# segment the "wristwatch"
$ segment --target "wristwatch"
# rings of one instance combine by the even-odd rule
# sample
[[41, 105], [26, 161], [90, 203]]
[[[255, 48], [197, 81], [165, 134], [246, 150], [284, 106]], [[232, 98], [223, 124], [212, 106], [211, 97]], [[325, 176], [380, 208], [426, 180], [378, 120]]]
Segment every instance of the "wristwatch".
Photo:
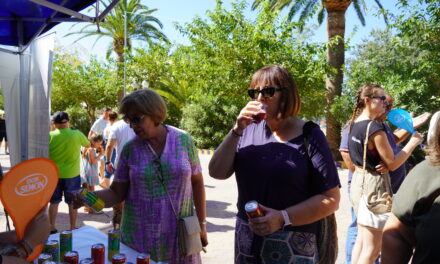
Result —
[[109, 161], [107, 161], [106, 163], [105, 161], [105, 165], [107, 165], [113, 162]]
[[292, 224], [290, 220], [289, 216], [286, 210], [281, 210], [281, 214], [282, 214], [284, 220], [284, 224], [283, 228], [285, 228], [291, 226], [292, 226]]

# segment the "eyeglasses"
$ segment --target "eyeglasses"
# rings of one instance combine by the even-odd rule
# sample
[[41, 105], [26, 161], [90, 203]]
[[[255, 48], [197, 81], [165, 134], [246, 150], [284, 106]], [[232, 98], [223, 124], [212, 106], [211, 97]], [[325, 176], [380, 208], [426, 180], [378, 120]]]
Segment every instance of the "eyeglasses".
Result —
[[386, 103], [385, 109], [387, 110], [385, 111], [390, 111], [392, 109], [393, 105], [390, 103]]
[[273, 96], [274, 96], [275, 92], [278, 91], [284, 90], [284, 88], [266, 87], [264, 87], [264, 88], [260, 90], [258, 89], [248, 89], [248, 95], [253, 99], [257, 99], [259, 94], [260, 92], [264, 98], [269, 98]]
[[123, 120], [128, 124], [136, 125], [138, 124], [144, 119], [145, 115], [139, 115], [141, 116], [136, 116], [129, 118], [131, 117], [125, 116], [124, 115]]
[[384, 96], [373, 96], [370, 98], [379, 99], [383, 102], [385, 102], [387, 100], [386, 96], [382, 95]]

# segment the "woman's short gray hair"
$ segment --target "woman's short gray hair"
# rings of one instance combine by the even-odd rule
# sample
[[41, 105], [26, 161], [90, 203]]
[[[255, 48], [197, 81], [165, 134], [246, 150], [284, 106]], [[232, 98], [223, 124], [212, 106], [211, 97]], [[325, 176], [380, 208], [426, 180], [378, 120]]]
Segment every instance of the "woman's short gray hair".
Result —
[[142, 90], [137, 90], [125, 96], [122, 100], [120, 104], [120, 113], [125, 115], [130, 114], [134, 112], [143, 114], [148, 116], [152, 118], [157, 125], [161, 123], [166, 119], [166, 115], [167, 111], [165, 102], [161, 96], [155, 91], [151, 89], [140, 89]]

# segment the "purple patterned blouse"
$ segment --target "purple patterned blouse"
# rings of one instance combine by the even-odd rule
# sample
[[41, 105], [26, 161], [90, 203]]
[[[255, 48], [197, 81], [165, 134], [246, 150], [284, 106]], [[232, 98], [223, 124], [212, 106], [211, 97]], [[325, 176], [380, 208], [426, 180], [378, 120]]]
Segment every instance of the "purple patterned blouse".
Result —
[[121, 228], [122, 242], [138, 251], [150, 254], [152, 259], [157, 262], [165, 262], [172, 264], [201, 263], [200, 254], [182, 257], [179, 252], [177, 236], [177, 221], [172, 209], [170, 201], [160, 180], [162, 176], [174, 207], [180, 217], [194, 215], [194, 208], [191, 176], [201, 173], [201, 168], [196, 149], [190, 136], [186, 132], [171, 126], [166, 126], [168, 132], [164, 149], [161, 156], [157, 156], [146, 141], [137, 136], [126, 144], [122, 151], [115, 176], [115, 182], [129, 182], [130, 186], [126, 197]]

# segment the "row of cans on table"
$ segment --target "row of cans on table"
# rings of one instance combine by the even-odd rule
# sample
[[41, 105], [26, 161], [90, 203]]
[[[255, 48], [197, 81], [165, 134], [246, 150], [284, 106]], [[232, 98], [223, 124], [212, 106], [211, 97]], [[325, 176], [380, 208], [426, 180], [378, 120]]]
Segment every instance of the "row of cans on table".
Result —
[[[79, 255], [77, 251], [68, 251], [64, 256], [64, 262], [58, 262], [53, 260], [51, 255], [45, 253], [41, 254], [38, 263], [45, 264], [59, 264], [57, 263], [64, 264], [96, 264], [101, 263], [105, 264], [105, 260], [100, 261], [100, 259], [93, 258], [85, 258], [79, 261]], [[132, 262], [127, 262], [127, 258], [125, 254], [121, 253], [115, 254], [112, 258], [112, 264], [135, 264]], [[150, 255], [141, 253], [137, 256], [136, 260], [136, 264], [150, 264]]]
[[[60, 263], [75, 264], [86, 264], [90, 263], [97, 264], [105, 264], [105, 246], [101, 243], [92, 245], [91, 250], [91, 258], [83, 259], [79, 262], [79, 255], [77, 251], [72, 251], [73, 243], [72, 231], [64, 231], [60, 233], [60, 243], [56, 240], [50, 240], [46, 242], [43, 249], [43, 253], [39, 256], [38, 263], [39, 264], [49, 261], [57, 263], [62, 262]], [[108, 233], [108, 252], [107, 256], [108, 260], [115, 264], [126, 263], [126, 259], [125, 254], [120, 254], [120, 234], [119, 230], [110, 230]], [[139, 254], [136, 260], [136, 264], [150, 264], [150, 256], [147, 254]]]

